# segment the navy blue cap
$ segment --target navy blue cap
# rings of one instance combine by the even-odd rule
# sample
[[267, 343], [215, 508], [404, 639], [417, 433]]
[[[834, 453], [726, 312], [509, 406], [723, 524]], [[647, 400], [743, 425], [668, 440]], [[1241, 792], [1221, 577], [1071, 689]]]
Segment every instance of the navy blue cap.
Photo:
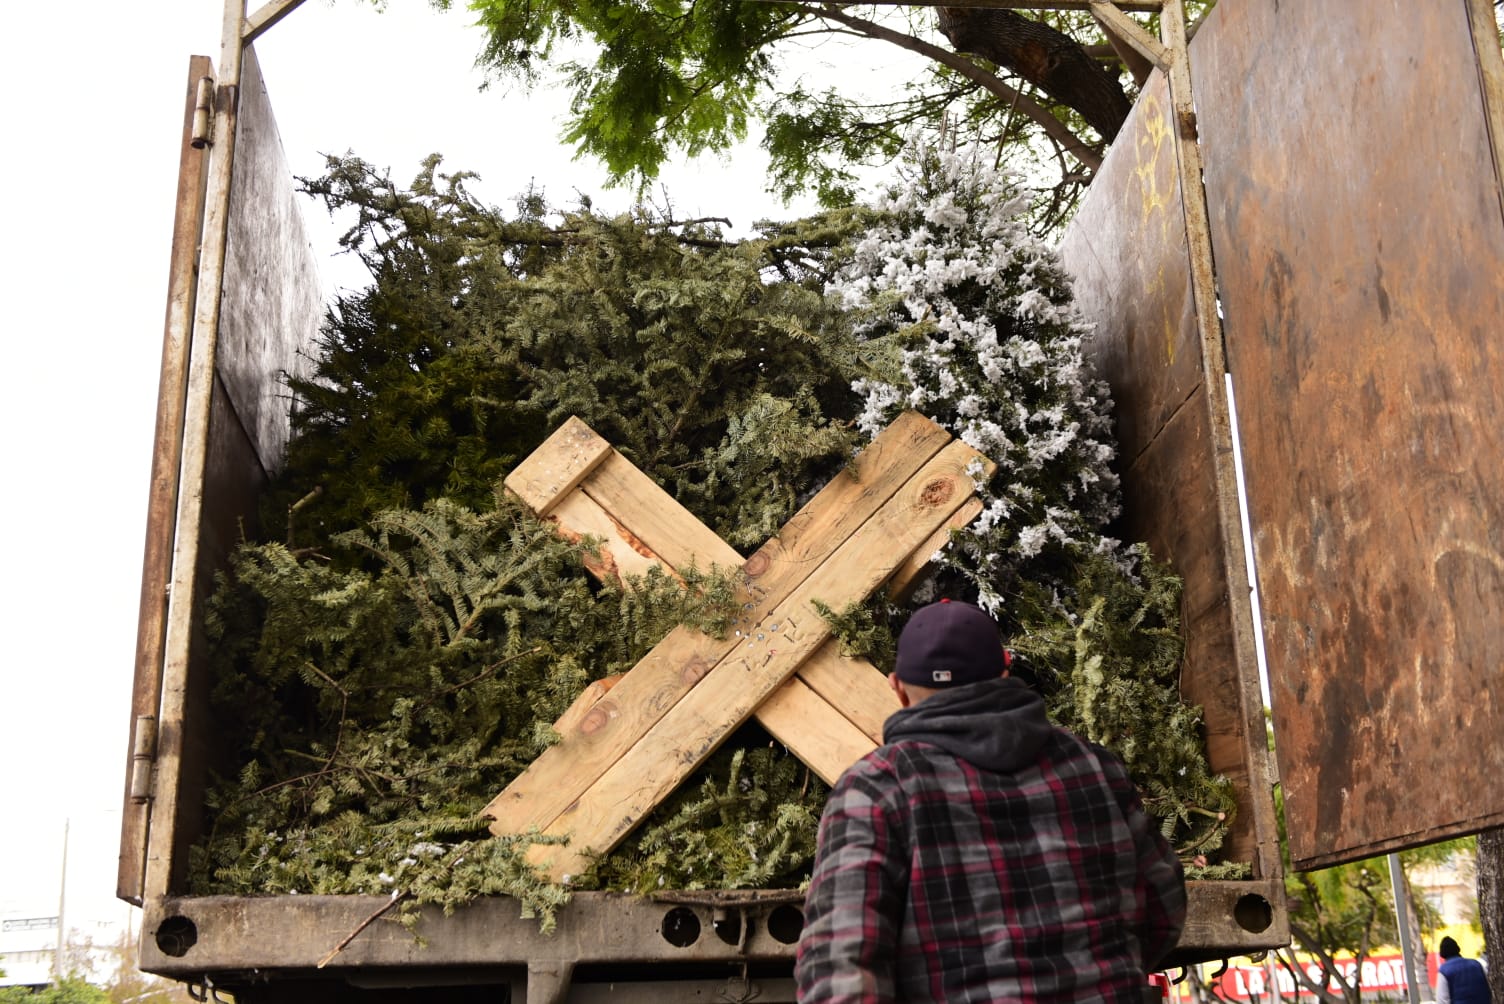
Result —
[[899, 636], [895, 674], [903, 682], [929, 688], [940, 689], [1000, 678], [1009, 666], [996, 622], [977, 606], [963, 602], [942, 600], [921, 608], [912, 615]]

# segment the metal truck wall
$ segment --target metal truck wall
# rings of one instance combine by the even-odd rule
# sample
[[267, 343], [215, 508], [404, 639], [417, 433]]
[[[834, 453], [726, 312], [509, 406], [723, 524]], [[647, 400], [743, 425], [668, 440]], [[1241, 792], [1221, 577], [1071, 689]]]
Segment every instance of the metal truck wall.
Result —
[[[203, 331], [204, 304], [200, 301], [192, 351], [203, 354], [206, 341], [215, 343], [207, 423], [184, 427], [181, 454], [205, 457], [201, 477], [185, 469], [176, 519], [198, 525], [190, 604], [199, 610], [215, 574], [242, 535], [255, 531], [257, 498], [285, 451], [291, 421], [284, 374], [301, 372], [317, 334], [323, 308], [314, 255], [303, 228], [298, 201], [253, 49], [246, 48], [242, 65], [228, 211], [222, 215], [227, 233], [217, 332]], [[138, 674], [136, 703], [161, 709], [148, 832], [123, 834], [120, 895], [157, 896], [180, 890], [189, 847], [199, 837], [203, 777], [215, 754], [198, 617], [191, 617], [192, 628], [174, 630], [161, 602], [144, 602], [138, 648], [144, 650], [166, 631], [160, 679]], [[187, 359], [175, 362], [181, 371], [169, 377], [164, 353], [163, 386], [191, 383]], [[173, 528], [158, 511], [148, 527], [148, 540], [172, 536]], [[143, 584], [143, 597], [164, 596], [168, 583]], [[186, 156], [184, 170], [202, 171], [200, 162]], [[211, 183], [208, 198], [212, 227], [216, 194]], [[162, 409], [182, 408], [164, 396]], [[145, 839], [144, 878], [141, 864], [140, 839]], [[208, 272], [207, 262], [196, 262], [196, 270]], [[176, 565], [184, 543], [179, 533]], [[213, 244], [200, 234], [199, 247]], [[175, 258], [174, 277], [183, 265]], [[166, 447], [159, 434], [158, 453]]]
[[[1222, 0], [1190, 46], [1195, 102], [1227, 356], [1237, 396], [1291, 853], [1300, 869], [1330, 864], [1504, 824], [1504, 707], [1496, 695], [1504, 649], [1504, 450], [1504, 232], [1499, 173], [1501, 59], [1488, 2]], [[1235, 705], [1249, 696], [1236, 666], [1249, 658], [1229, 627], [1226, 569], [1212, 532], [1219, 485], [1210, 470], [1219, 417], [1208, 414], [1185, 258], [1186, 240], [1168, 156], [1171, 137], [1162, 81], [1154, 79], [1112, 150], [1062, 248], [1083, 307], [1096, 323], [1095, 358], [1116, 396], [1127, 506], [1125, 531], [1173, 560], [1186, 582], [1187, 664], [1183, 692], [1205, 706], [1213, 766], [1236, 772], [1237, 727], [1257, 728]], [[1245, 855], [1250, 831], [1240, 826], [1229, 851]]]
[[1328, 0], [1319, 4], [1227, 0], [1196, 40], [1192, 60], [1229, 360], [1237, 395], [1290, 846], [1297, 868], [1321, 866], [1504, 824], [1504, 413], [1504, 229], [1499, 170], [1501, 58], [1490, 5], [1476, 0]]
[[1171, 562], [1184, 582], [1182, 608], [1186, 649], [1181, 688], [1186, 701], [1202, 706], [1211, 767], [1234, 780], [1238, 801], [1234, 827], [1222, 851], [1227, 860], [1251, 862], [1256, 878], [1278, 880], [1281, 874], [1257, 668], [1250, 637], [1240, 645], [1232, 623], [1227, 566], [1217, 509], [1218, 485], [1214, 468], [1215, 426], [1204, 385], [1203, 358], [1192, 293], [1186, 225], [1180, 197], [1170, 99], [1164, 75], [1152, 75], [1087, 195], [1061, 247], [1063, 262], [1074, 273], [1077, 303], [1096, 328], [1088, 346], [1099, 374], [1110, 382], [1114, 398], [1124, 496], [1123, 536], [1148, 543], [1156, 557]]

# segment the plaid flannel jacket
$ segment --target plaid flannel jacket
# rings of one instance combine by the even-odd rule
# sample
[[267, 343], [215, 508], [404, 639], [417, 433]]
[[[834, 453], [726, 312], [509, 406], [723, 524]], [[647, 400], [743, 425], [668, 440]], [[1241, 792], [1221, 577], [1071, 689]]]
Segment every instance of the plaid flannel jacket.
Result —
[[1046, 723], [1039, 755], [1014, 771], [987, 771], [926, 741], [893, 738], [890, 720], [889, 741], [848, 770], [831, 793], [822, 820], [796, 969], [801, 1002], [1141, 1001], [1146, 968], [1174, 946], [1184, 923], [1186, 904], [1182, 867], [1147, 815], [1122, 763], [1108, 751]]

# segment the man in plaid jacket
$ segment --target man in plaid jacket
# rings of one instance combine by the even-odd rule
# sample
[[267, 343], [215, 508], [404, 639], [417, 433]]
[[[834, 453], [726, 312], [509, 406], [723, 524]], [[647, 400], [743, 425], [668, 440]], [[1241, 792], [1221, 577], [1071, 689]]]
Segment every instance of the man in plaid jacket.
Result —
[[892, 684], [902, 707], [885, 722], [884, 744], [850, 768], [833, 789], [823, 814], [795, 972], [800, 1002], [980, 1001], [1142, 1002], [1149, 968], [1174, 947], [1185, 921], [1186, 897], [1181, 865], [1146, 813], [1120, 759], [1047, 721], [1040, 696], [1009, 674], [996, 623], [971, 604], [942, 601], [917, 611], [901, 633]]

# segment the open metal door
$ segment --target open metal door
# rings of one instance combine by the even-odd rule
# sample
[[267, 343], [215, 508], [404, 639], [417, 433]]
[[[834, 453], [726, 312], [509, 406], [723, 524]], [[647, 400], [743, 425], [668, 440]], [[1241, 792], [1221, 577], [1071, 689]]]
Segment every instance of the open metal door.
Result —
[[153, 469], [117, 895], [135, 904], [183, 890], [188, 849], [202, 831], [202, 788], [216, 750], [199, 610], [217, 571], [242, 535], [255, 531], [258, 497], [283, 457], [290, 432], [286, 377], [307, 374], [324, 309], [319, 275], [262, 76], [249, 40], [297, 4], [276, 2], [247, 19], [243, 0], [227, 0], [218, 81], [206, 57], [193, 57]]
[[129, 753], [127, 761], [116, 896], [139, 906], [142, 899], [165, 640], [168, 598], [178, 499], [178, 478], [186, 403], [188, 358], [197, 291], [199, 246], [204, 224], [209, 153], [205, 135], [215, 89], [213, 65], [209, 57], [193, 56], [189, 65], [174, 222], [142, 575], [132, 699]]
[[1329, 0], [1319, 4], [1231, 0], [1218, 5], [1191, 51], [1229, 365], [1237, 394], [1290, 852], [1298, 869], [1336, 864], [1504, 824], [1504, 218], [1499, 167], [1502, 59], [1487, 0]]

